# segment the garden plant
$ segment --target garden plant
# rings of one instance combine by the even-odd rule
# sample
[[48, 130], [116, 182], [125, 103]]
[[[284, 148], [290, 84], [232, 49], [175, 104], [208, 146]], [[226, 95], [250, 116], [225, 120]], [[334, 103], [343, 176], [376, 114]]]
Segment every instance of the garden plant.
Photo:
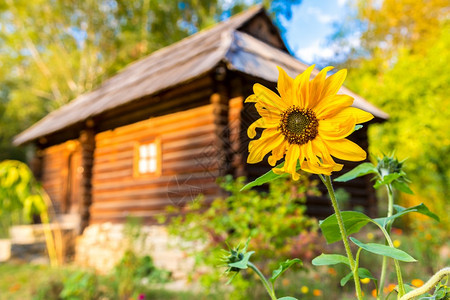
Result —
[[[394, 190], [405, 193], [413, 193], [408, 185], [409, 181], [402, 169], [403, 163], [392, 156], [384, 156], [375, 164], [364, 162], [351, 171], [334, 180], [344, 182], [360, 176], [372, 174], [375, 188], [385, 188], [388, 195], [387, 212], [386, 216], [373, 219], [361, 212], [353, 211], [341, 211], [333, 188], [331, 176], [333, 172], [342, 170], [343, 165], [335, 162], [333, 157], [346, 161], [362, 161], [366, 159], [366, 152], [356, 144], [345, 138], [373, 118], [371, 114], [357, 108], [351, 107], [353, 100], [351, 96], [337, 94], [346, 76], [346, 70], [341, 70], [328, 77], [326, 73], [334, 67], [325, 67], [310, 81], [313, 65], [294, 79], [288, 76], [284, 70], [279, 68], [278, 88], [279, 95], [259, 84], [253, 86], [254, 93], [245, 100], [254, 104], [261, 117], [248, 127], [248, 136], [252, 139], [257, 136], [256, 128], [263, 129], [259, 138], [249, 143], [248, 163], [259, 163], [269, 153], [268, 161], [273, 169], [243, 187], [244, 190], [270, 182], [289, 173], [294, 181], [300, 179], [300, 170], [317, 175], [326, 187], [335, 213], [320, 222], [320, 228], [328, 244], [342, 241], [346, 255], [336, 254], [322, 254], [313, 259], [312, 264], [316, 266], [342, 264], [348, 266], [349, 274], [340, 280], [342, 286], [353, 279], [357, 299], [364, 299], [361, 287], [361, 280], [373, 280], [378, 288], [374, 295], [379, 299], [387, 299], [392, 294], [384, 295], [384, 287], [388, 263], [393, 263], [397, 279], [395, 290], [398, 299], [450, 299], [450, 288], [446, 286], [450, 268], [442, 268], [420, 287], [414, 288], [404, 283], [400, 262], [414, 263], [416, 259], [404, 251], [395, 247], [391, 237], [392, 222], [403, 215], [415, 212], [439, 221], [439, 217], [422, 204], [407, 208], [394, 204]], [[253, 253], [247, 244], [230, 249], [222, 258], [233, 279], [241, 270], [252, 269], [260, 279], [271, 299], [293, 300], [297, 298], [286, 296], [279, 298], [275, 295], [274, 284], [281, 275], [292, 266], [302, 262], [298, 259], [289, 259], [281, 263], [268, 279], [251, 260]], [[349, 236], [359, 231], [368, 224], [373, 224], [382, 232], [384, 240], [377, 243], [367, 243]], [[380, 278], [375, 278], [369, 269], [359, 267], [361, 255], [382, 255]], [[354, 254], [349, 243], [357, 245], [357, 250]]]

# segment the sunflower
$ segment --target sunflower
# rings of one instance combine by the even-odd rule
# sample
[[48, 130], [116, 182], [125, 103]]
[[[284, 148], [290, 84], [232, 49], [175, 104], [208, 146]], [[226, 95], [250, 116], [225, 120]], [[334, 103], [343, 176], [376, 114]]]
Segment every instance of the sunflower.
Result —
[[288, 76], [284, 70], [278, 67], [279, 75], [277, 88], [280, 95], [257, 83], [253, 87], [254, 94], [248, 97], [245, 102], [253, 102], [261, 118], [250, 125], [247, 132], [252, 140], [256, 135], [256, 128], [264, 128], [260, 138], [249, 143], [249, 150], [248, 163], [258, 163], [270, 152], [272, 152], [268, 159], [269, 165], [274, 166], [285, 156], [285, 162], [272, 170], [277, 174], [290, 173], [294, 180], [299, 180], [297, 170], [301, 169], [310, 173], [330, 175], [332, 171], [340, 171], [344, 165], [335, 162], [332, 157], [350, 161], [360, 161], [366, 159], [366, 152], [356, 144], [345, 138], [355, 130], [355, 125], [371, 120], [373, 116], [369, 113], [351, 106], [354, 99], [347, 95], [336, 95], [346, 76], [346, 70], [342, 70], [326, 78], [327, 73], [334, 67], [327, 67], [321, 70], [315, 78], [310, 80], [314, 64], [294, 79]]

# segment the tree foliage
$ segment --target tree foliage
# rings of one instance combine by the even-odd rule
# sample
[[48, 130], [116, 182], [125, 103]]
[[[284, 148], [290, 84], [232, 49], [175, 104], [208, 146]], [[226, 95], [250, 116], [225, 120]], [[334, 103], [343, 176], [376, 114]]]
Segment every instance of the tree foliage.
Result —
[[[0, 2], [0, 139], [0, 159], [11, 158], [25, 159], [24, 153], [13, 148], [10, 143], [14, 135], [27, 128], [49, 112], [67, 103], [81, 94], [93, 89], [106, 79], [131, 62], [241, 11], [259, 1], [189, 0], [184, 1], [118, 0], [81, 1], [67, 0], [6, 0]], [[277, 16], [291, 17], [291, 5], [298, 3], [302, 0], [283, 1], [279, 0], [267, 1], [263, 3]]]
[[388, 113], [390, 117], [386, 123], [372, 126], [369, 132], [372, 153], [377, 154], [394, 151], [398, 158], [407, 158], [405, 166], [414, 184], [413, 189], [417, 196], [432, 206], [434, 211], [445, 211], [450, 190], [450, 159], [448, 155], [450, 151], [450, 112], [447, 108], [450, 104], [448, 96], [450, 92], [450, 75], [444, 68], [450, 64], [450, 23], [445, 18], [445, 1], [437, 0], [423, 1], [397, 0], [386, 0], [375, 6], [374, 1], [357, 1], [358, 6], [357, 22], [362, 24], [361, 49], [355, 52], [363, 55], [349, 57], [345, 63], [351, 67], [346, 85]]

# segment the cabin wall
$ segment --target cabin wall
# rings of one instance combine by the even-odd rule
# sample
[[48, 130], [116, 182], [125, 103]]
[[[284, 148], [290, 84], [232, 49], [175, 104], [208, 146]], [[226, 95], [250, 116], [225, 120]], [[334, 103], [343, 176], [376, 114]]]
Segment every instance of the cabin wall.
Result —
[[41, 160], [41, 168], [40, 172], [42, 185], [50, 197], [57, 212], [64, 213], [75, 212], [69, 210], [78, 208], [76, 200], [79, 196], [79, 191], [77, 185], [82, 175], [79, 168], [80, 159], [79, 150], [79, 142], [76, 140], [70, 140], [70, 141], [49, 147], [39, 151], [39, 155]]
[[[218, 172], [218, 150], [216, 146], [216, 126], [214, 122], [213, 105], [209, 104], [196, 108], [150, 119], [99, 133], [95, 137], [94, 164], [92, 178], [92, 204], [90, 210], [90, 223], [115, 222], [123, 222], [128, 215], [145, 217], [147, 221], [151, 221], [153, 216], [163, 213], [166, 206], [173, 205], [182, 205], [187, 202], [194, 201], [196, 196], [201, 193], [212, 200], [217, 194], [219, 189], [215, 182]], [[135, 145], [140, 141], [146, 141], [155, 138], [159, 138], [161, 147], [161, 173], [157, 176], [135, 176], [133, 161], [134, 163]]]

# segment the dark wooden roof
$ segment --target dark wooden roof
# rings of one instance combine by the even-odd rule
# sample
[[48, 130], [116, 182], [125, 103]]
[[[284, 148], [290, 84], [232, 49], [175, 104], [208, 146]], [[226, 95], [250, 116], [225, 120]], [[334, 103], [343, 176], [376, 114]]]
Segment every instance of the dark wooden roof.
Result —
[[[256, 19], [271, 21], [261, 6], [256, 6], [210, 28], [195, 34], [172, 45], [159, 50], [146, 57], [131, 64], [119, 73], [103, 83], [100, 87], [91, 92], [81, 95], [68, 104], [49, 114], [41, 120], [17, 136], [13, 141], [15, 145], [21, 145], [70, 127], [119, 106], [195, 79], [209, 72], [216, 67], [219, 63], [224, 62], [230, 70], [234, 70], [273, 82], [277, 81], [278, 73], [276, 66], [280, 66], [293, 76], [304, 71], [308, 66], [300, 62], [288, 53], [275, 26], [271, 23], [273, 35], [271, 39], [261, 40], [250, 35], [252, 22]], [[379, 118], [386, 119], [387, 115], [383, 112], [359, 96], [342, 87], [341, 92], [352, 95], [355, 99], [354, 106], [370, 112]]]

